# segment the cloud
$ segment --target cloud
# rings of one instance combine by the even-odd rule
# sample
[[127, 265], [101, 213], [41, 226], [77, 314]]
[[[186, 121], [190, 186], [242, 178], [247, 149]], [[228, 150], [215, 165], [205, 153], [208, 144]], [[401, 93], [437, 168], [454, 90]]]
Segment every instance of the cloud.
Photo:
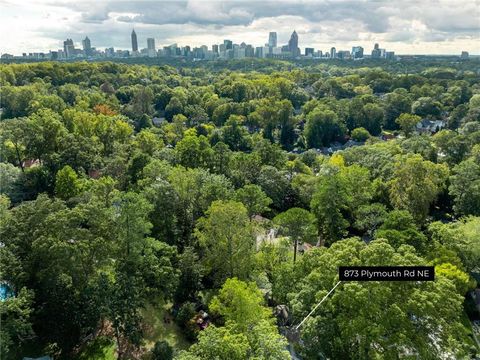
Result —
[[[131, 28], [135, 27], [140, 43], [147, 37], [155, 37], [159, 45], [175, 42], [194, 46], [221, 42], [223, 38], [229, 38], [239, 43], [243, 41], [258, 45], [265, 43], [269, 31], [278, 31], [279, 43], [286, 43], [293, 29], [298, 30], [300, 46], [313, 46], [326, 49], [333, 45], [346, 48], [356, 45], [362, 45], [367, 49], [369, 43], [380, 42], [385, 47], [404, 52], [416, 51], [436, 53], [448, 52], [457, 53], [465, 48], [473, 53], [477, 52], [480, 29], [480, 7], [477, 0], [462, 0], [461, 7], [458, 0], [404, 0], [395, 2], [387, 0], [270, 0], [263, 1], [247, 0], [214, 1], [200, 0], [160, 1], [92, 0], [81, 1], [67, 0], [25, 0], [21, 2], [10, 0], [0, 0], [3, 10], [0, 18], [0, 35], [7, 51], [22, 46], [38, 47], [54, 43], [60, 44], [68, 36], [78, 41], [87, 34], [99, 48], [110, 46], [129, 49]], [[13, 20], [16, 16], [22, 18], [21, 24]]]

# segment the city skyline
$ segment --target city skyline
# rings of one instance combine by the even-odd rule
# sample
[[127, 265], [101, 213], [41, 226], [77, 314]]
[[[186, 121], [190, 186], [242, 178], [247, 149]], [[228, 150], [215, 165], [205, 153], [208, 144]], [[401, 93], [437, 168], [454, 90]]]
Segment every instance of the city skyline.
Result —
[[65, 39], [72, 39], [76, 47], [81, 47], [81, 42], [87, 35], [91, 40], [93, 46], [100, 50], [112, 46], [118, 49], [131, 49], [129, 33], [135, 28], [139, 48], [147, 48], [147, 38], [153, 38], [158, 48], [172, 44], [195, 46], [219, 44], [226, 38], [236, 43], [244, 42], [258, 47], [268, 42], [268, 33], [274, 31], [278, 33], [278, 45], [287, 44], [293, 29], [298, 33], [300, 50], [308, 47], [325, 50], [335, 47], [339, 49], [350, 49], [354, 46], [379, 43], [399, 54], [458, 54], [463, 50], [478, 54], [478, 36], [480, 28], [478, 21], [478, 7], [474, 1], [466, 1], [460, 9], [453, 1], [433, 1], [416, 4], [412, 1], [402, 2], [401, 6], [384, 1], [339, 1], [335, 2], [319, 1], [307, 1], [302, 3], [287, 1], [261, 3], [245, 1], [212, 2], [206, 1], [140, 2], [108, 1], [75, 3], [69, 0], [59, 1], [31, 0], [19, 4], [9, 0], [1, 0], [0, 30], [2, 38], [1, 53], [45, 52], [61, 48]]
[[[193, 60], [211, 60], [224, 59], [222, 60], [249, 58], [270, 58], [283, 59], [304, 58], [354, 60], [360, 60], [366, 58], [394, 60], [400, 58], [395, 56], [395, 52], [384, 48], [380, 48], [378, 43], [375, 43], [370, 55], [365, 53], [363, 46], [356, 45], [349, 50], [332, 48], [328, 51], [311, 47], [305, 47], [303, 53], [299, 45], [299, 37], [295, 29], [291, 34], [287, 44], [279, 45], [276, 32], [269, 32], [267, 42], [262, 46], [256, 46], [243, 42], [239, 44], [227, 39], [220, 44], [203, 45], [199, 47], [185, 46], [180, 46], [176, 43], [157, 49], [154, 38], [147, 38], [147, 48], [139, 48], [137, 35], [134, 28], [130, 34], [131, 42], [131, 50], [116, 49], [112, 46], [104, 49], [98, 49], [93, 46], [88, 36], [81, 41], [82, 47], [77, 49], [72, 39], [68, 37], [63, 43], [63, 49], [51, 50], [47, 53], [43, 52], [24, 52], [21, 56], [5, 53], [1, 54], [1, 59], [10, 59], [17, 58], [39, 60], [59, 60], [90, 59], [138, 57], [181, 57]], [[466, 51], [462, 51], [461, 58], [468, 58], [470, 54]]]

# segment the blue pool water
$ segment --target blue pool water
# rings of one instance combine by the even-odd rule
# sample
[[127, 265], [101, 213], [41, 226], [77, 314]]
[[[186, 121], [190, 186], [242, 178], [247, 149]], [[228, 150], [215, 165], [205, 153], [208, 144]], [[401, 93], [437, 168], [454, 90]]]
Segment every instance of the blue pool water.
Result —
[[14, 294], [12, 290], [8, 284], [4, 283], [0, 283], [0, 301], [3, 301], [9, 298], [14, 296]]

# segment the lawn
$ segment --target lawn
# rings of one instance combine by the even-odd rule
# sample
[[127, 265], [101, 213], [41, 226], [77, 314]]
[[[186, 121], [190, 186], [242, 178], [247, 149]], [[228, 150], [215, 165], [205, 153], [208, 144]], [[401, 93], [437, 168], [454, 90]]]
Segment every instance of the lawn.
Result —
[[[145, 347], [148, 349], [152, 348], [156, 341], [165, 340], [173, 347], [178, 350], [187, 349], [190, 345], [181, 332], [179, 327], [174, 323], [172, 318], [169, 323], [165, 323], [164, 317], [168, 315], [168, 310], [171, 305], [160, 301], [155, 304], [149, 303], [141, 312], [144, 319], [145, 332], [144, 336], [145, 342]], [[99, 337], [88, 345], [77, 357], [78, 360], [116, 360], [115, 350], [116, 346], [112, 339], [105, 337]]]
[[115, 348], [116, 348], [115, 342], [111, 339], [103, 336], [97, 338], [85, 347], [85, 349], [78, 355], [77, 360], [116, 360]]
[[[144, 319], [145, 329], [145, 333], [144, 337], [146, 341], [146, 348], [152, 348], [155, 342], [161, 340], [165, 340], [173, 347], [178, 350], [187, 349], [191, 344], [186, 340], [177, 324], [174, 322], [172, 317], [168, 315], [168, 310], [172, 304], [166, 304], [159, 300], [156, 304], [149, 303], [142, 311], [142, 315]], [[165, 324], [164, 317], [166, 316], [170, 318], [169, 322]]]

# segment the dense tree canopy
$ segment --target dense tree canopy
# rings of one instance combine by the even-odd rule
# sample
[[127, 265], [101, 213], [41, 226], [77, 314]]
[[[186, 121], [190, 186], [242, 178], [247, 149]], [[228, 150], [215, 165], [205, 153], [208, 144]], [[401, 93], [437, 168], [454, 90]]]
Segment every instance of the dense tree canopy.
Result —
[[[0, 343], [2, 360], [49, 355], [57, 359], [145, 358], [191, 360], [230, 359], [281, 360], [290, 358], [287, 347], [305, 359], [473, 358], [478, 351], [468, 320], [478, 318], [469, 292], [478, 285], [474, 279], [480, 270], [480, 95], [478, 61], [446, 58], [406, 58], [399, 61], [286, 61], [270, 59], [139, 65], [116, 62], [46, 62], [0, 65], [0, 295]], [[435, 282], [350, 282], [340, 284], [330, 298], [301, 326], [300, 341], [286, 337], [337, 281], [340, 265], [435, 265]]]

